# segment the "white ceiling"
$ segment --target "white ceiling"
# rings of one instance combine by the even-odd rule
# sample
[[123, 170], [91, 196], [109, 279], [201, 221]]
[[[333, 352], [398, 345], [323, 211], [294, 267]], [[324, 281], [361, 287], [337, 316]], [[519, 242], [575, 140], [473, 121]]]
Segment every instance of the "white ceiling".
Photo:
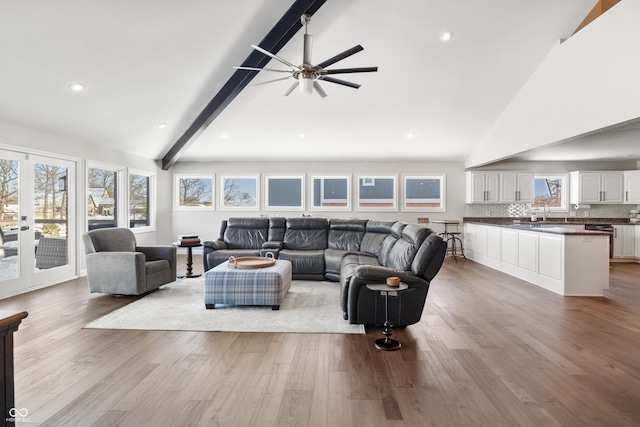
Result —
[[[313, 17], [308, 30], [314, 37], [313, 57], [315, 64], [360, 43], [366, 49], [332, 67], [379, 66], [379, 72], [337, 76], [363, 85], [358, 90], [323, 82], [328, 98], [293, 93], [288, 97], [282, 97], [290, 82], [247, 87], [183, 154], [179, 160], [244, 160], [299, 159], [311, 160], [360, 159], [464, 160], [558, 40], [568, 37], [591, 9], [596, 0], [401, 0], [328, 0]], [[0, 119], [154, 159], [161, 159], [205, 106], [251, 52], [250, 44], [257, 44], [294, 1], [290, 0], [181, 1], [155, 0], [116, 1], [68, 0], [59, 3], [48, 0], [0, 1]], [[302, 30], [277, 54], [294, 63], [302, 62]], [[84, 82], [87, 90], [76, 94], [67, 88], [73, 82]], [[253, 81], [258, 82], [280, 77], [263, 71]], [[446, 43], [439, 41], [440, 33], [453, 30], [454, 38]], [[272, 60], [268, 67], [284, 68]]]

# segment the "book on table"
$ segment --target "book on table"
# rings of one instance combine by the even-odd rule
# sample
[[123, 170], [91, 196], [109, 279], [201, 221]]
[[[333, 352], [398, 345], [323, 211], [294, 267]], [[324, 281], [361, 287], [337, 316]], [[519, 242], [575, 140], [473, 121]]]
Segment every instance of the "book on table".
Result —
[[201, 240], [198, 238], [185, 238], [178, 240], [178, 242], [181, 246], [196, 245], [201, 244]]

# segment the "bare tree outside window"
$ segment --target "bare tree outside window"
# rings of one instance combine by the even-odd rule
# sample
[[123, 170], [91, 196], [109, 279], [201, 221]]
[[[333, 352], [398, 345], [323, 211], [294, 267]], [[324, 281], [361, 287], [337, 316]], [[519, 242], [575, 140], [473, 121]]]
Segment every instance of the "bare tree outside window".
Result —
[[15, 160], [0, 159], [0, 223], [3, 229], [13, 228], [17, 226], [18, 204], [19, 200], [18, 196], [19, 186], [18, 178], [19, 168], [19, 162]]
[[60, 188], [60, 182], [66, 182], [67, 176], [67, 168], [62, 166], [43, 164], [39, 163], [34, 165], [34, 174], [35, 196], [34, 206], [35, 210], [34, 215], [38, 230], [46, 237], [53, 237], [66, 236], [67, 222], [67, 193], [66, 188]]
[[258, 187], [258, 181], [256, 176], [220, 176], [220, 190], [219, 201], [220, 209], [235, 210], [257, 210], [259, 206]]
[[196, 177], [192, 178], [178, 177], [178, 207], [212, 207], [212, 178], [204, 178]]
[[117, 227], [117, 213], [118, 209], [117, 196], [117, 171], [98, 168], [88, 168], [88, 198], [87, 203], [88, 225], [88, 230], [99, 228], [108, 228]]
[[565, 205], [563, 198], [563, 194], [564, 190], [563, 185], [563, 177], [552, 176], [546, 177], [536, 176], [534, 182], [534, 200], [531, 206], [535, 208], [543, 208], [545, 207], [562, 209]]
[[129, 212], [130, 228], [139, 227], [150, 226], [150, 193], [149, 176], [136, 174], [130, 174], [129, 193]]

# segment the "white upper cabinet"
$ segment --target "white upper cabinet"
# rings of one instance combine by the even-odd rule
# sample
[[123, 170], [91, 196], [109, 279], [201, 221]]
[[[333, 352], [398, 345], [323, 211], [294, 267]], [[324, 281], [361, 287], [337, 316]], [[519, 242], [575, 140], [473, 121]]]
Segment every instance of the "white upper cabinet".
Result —
[[531, 203], [534, 199], [534, 172], [500, 172], [500, 201], [504, 203]]
[[499, 172], [466, 172], [466, 203], [499, 203]]
[[630, 171], [624, 171], [624, 203], [635, 204], [640, 204], [640, 170], [634, 170]]
[[570, 173], [570, 204], [591, 203], [623, 203], [623, 172], [619, 171], [611, 171], [583, 172], [575, 171]]

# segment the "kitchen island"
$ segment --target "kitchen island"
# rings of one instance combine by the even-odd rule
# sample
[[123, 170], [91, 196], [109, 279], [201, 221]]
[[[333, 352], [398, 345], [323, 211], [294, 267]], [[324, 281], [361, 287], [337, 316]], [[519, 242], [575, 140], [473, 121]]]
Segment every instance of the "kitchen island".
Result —
[[583, 227], [565, 224], [504, 223], [494, 224], [466, 220], [464, 224], [464, 233], [465, 255], [470, 259], [564, 296], [601, 296], [609, 286], [609, 261], [610, 233], [598, 231], [585, 231]]

